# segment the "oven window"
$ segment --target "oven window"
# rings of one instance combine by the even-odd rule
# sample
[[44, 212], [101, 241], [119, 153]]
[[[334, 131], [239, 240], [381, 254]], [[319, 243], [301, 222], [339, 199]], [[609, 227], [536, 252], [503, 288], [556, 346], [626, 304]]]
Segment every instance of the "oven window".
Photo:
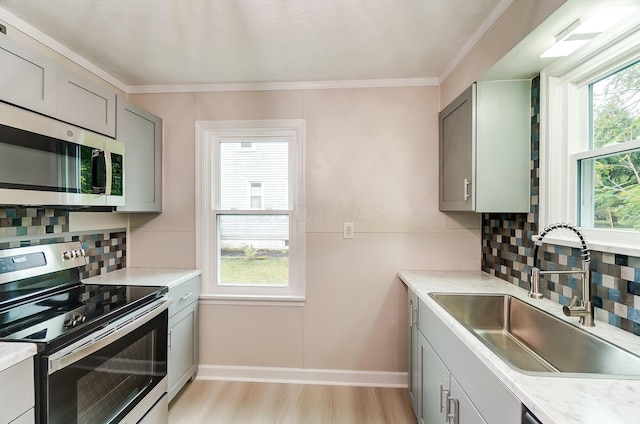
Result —
[[104, 348], [50, 375], [48, 387], [49, 401], [49, 423], [64, 423], [93, 424], [117, 422], [131, 410], [166, 374], [166, 323], [167, 315], [166, 311], [148, 323]]

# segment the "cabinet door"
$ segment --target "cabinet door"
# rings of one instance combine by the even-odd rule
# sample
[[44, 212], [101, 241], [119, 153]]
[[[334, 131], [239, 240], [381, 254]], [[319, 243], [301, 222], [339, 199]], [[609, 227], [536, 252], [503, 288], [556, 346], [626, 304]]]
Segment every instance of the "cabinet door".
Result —
[[475, 211], [474, 181], [475, 177], [475, 158], [474, 149], [475, 139], [474, 106], [476, 85], [474, 84], [442, 111], [439, 118], [440, 144], [440, 211]]
[[413, 291], [409, 289], [408, 294], [408, 325], [409, 329], [408, 338], [409, 343], [408, 348], [408, 362], [409, 366], [408, 375], [408, 386], [411, 404], [414, 412], [417, 416], [418, 410], [418, 383], [419, 379], [418, 368], [419, 355], [418, 338], [418, 321], [417, 323], [418, 303], [417, 296]]
[[56, 113], [56, 68], [53, 62], [25, 47], [5, 35], [0, 34], [0, 100], [54, 117]]
[[191, 304], [173, 316], [169, 318], [168, 374], [169, 400], [170, 402], [184, 384], [192, 377], [196, 370], [197, 366], [197, 322], [198, 318], [197, 309], [198, 302], [192, 302]]
[[423, 335], [419, 332], [419, 356], [420, 396], [418, 420], [420, 424], [444, 423], [444, 415], [450, 380], [450, 376], [449, 372]]
[[21, 416], [26, 412], [33, 408], [35, 404], [34, 397], [34, 382], [33, 359], [30, 357], [10, 367], [0, 371], [0, 423], [7, 423]]
[[162, 212], [162, 119], [120, 97], [117, 97], [116, 136], [117, 140], [125, 143], [126, 152], [125, 163], [125, 206], [116, 210], [123, 212]]
[[448, 413], [449, 423], [454, 424], [486, 424], [486, 422], [479, 413], [453, 376], [450, 378], [450, 389], [449, 398], [447, 399], [448, 405]]
[[65, 69], [59, 68], [57, 74], [57, 117], [62, 120], [115, 138], [116, 96], [112, 91], [91, 82]]

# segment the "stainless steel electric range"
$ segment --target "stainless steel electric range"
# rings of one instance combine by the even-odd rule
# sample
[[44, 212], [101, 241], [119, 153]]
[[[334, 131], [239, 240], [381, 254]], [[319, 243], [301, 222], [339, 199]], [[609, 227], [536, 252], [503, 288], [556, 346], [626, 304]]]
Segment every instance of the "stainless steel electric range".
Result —
[[167, 320], [169, 300], [166, 296], [167, 287], [115, 286], [87, 285], [79, 280], [79, 271], [86, 263], [86, 254], [80, 242], [53, 244], [0, 250], [0, 341], [15, 341], [36, 343], [38, 352], [34, 359], [36, 397], [36, 423], [41, 424], [96, 424], [140, 421], [151, 408], [164, 397], [167, 387]]

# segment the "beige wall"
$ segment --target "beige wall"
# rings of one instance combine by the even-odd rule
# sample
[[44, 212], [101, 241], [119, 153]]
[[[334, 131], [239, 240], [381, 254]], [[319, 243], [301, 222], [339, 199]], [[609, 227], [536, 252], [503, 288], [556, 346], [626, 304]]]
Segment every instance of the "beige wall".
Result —
[[513, 2], [505, 11], [495, 23], [455, 68], [441, 83], [441, 94], [440, 109], [445, 107], [471, 84], [477, 80], [533, 30], [537, 27], [550, 15], [568, 0], [513, 0]]
[[[397, 269], [478, 269], [480, 261], [479, 223], [476, 217], [446, 216], [438, 211], [438, 147], [437, 114], [439, 106], [438, 87], [389, 88], [131, 95], [132, 101], [165, 119], [164, 213], [157, 215], [132, 215], [129, 251], [132, 266], [195, 267], [195, 120], [302, 118], [307, 120], [306, 161], [307, 229], [306, 246], [306, 281], [307, 301], [304, 306], [261, 306], [201, 305], [201, 365], [232, 365], [382, 371], [406, 371], [406, 289], [396, 276]], [[355, 239], [342, 239], [342, 223], [346, 221], [355, 223]]]

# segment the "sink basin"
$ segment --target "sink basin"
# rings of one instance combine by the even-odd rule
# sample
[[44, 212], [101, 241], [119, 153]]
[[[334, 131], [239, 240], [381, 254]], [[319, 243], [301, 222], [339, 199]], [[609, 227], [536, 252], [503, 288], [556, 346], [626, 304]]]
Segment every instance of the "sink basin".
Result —
[[624, 349], [610, 343], [527, 303], [515, 297], [502, 294], [470, 294], [430, 293], [431, 297], [495, 353], [508, 363], [512, 368], [529, 373], [542, 373], [559, 376], [569, 374], [581, 377], [589, 377], [640, 378], [640, 357]]

